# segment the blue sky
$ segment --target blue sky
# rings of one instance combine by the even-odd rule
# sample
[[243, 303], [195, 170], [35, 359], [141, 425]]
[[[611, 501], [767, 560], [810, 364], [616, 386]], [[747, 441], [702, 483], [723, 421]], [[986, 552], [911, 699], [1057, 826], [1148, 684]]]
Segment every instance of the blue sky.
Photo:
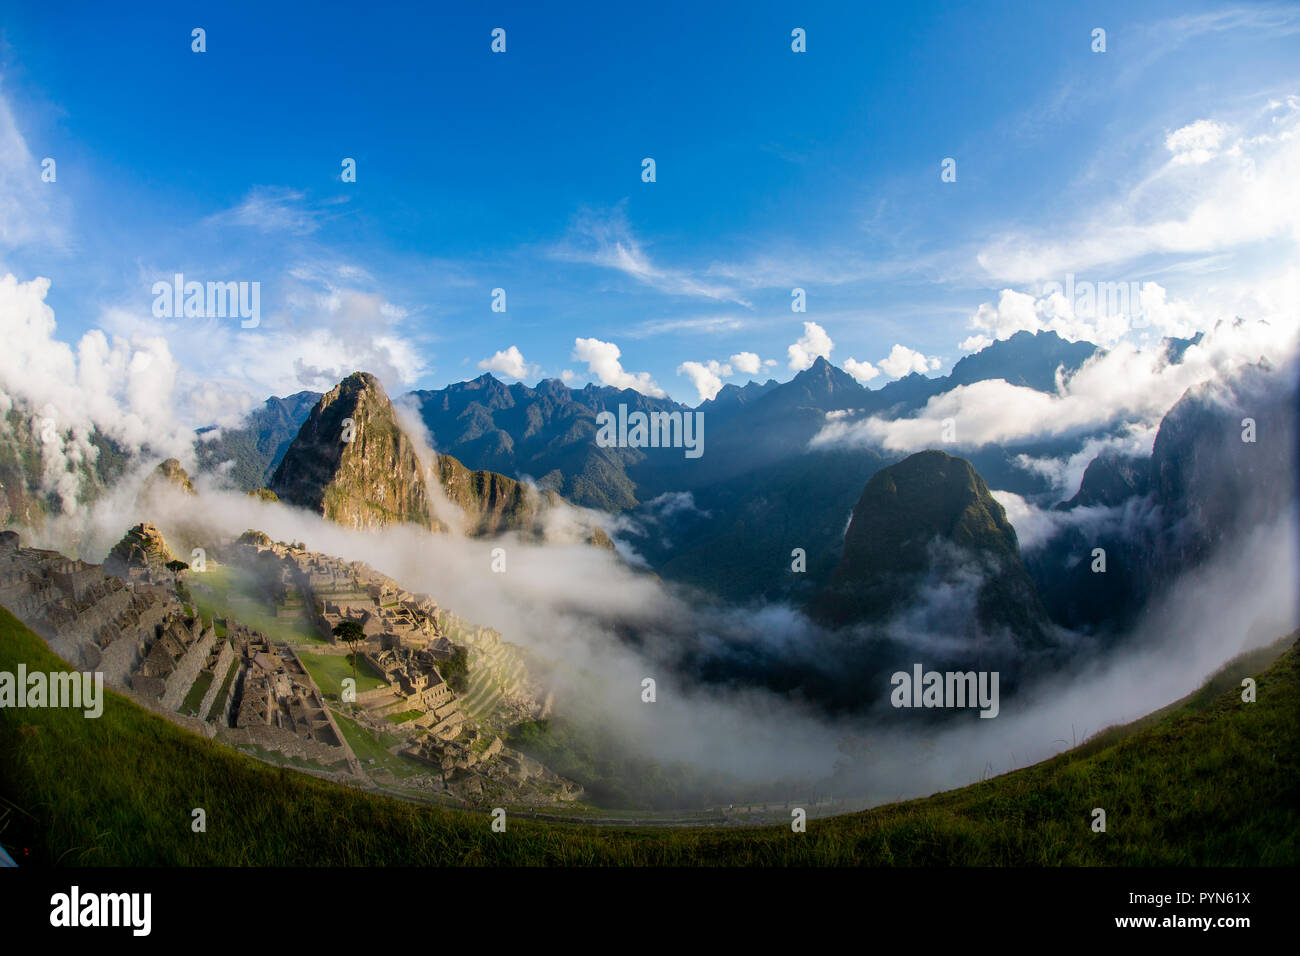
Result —
[[[821, 353], [875, 387], [912, 368], [936, 374], [979, 345], [1027, 326], [1104, 339], [1114, 328], [1043, 305], [1043, 285], [1073, 272], [1092, 279], [1159, 285], [1150, 333], [1177, 333], [1243, 312], [1262, 316], [1294, 304], [1296, 123], [1300, 92], [1300, 10], [1294, 5], [1005, 3], [984, 5], [730, 4], [422, 6], [142, 3], [130, 11], [88, 3], [76, 15], [41, 4], [5, 13], [0, 43], [0, 276], [45, 277], [58, 340], [73, 346], [97, 328], [128, 357], [143, 349], [166, 365], [195, 417], [220, 415], [271, 394], [323, 387], [357, 367], [377, 372], [392, 391], [443, 385], [482, 374], [630, 384], [694, 404], [724, 382], [785, 378]], [[262, 325], [246, 330], [230, 319], [156, 319], [151, 285], [180, 271], [192, 280], [260, 282]], [[56, 159], [57, 181], [39, 182], [42, 158]], [[340, 181], [342, 158], [357, 160], [357, 182]], [[493, 28], [506, 29], [506, 53], [490, 52]], [[806, 290], [807, 313], [791, 312], [793, 287]], [[641, 182], [642, 158], [655, 158], [657, 182]], [[206, 53], [191, 52], [192, 28], [206, 30]], [[791, 51], [793, 28], [806, 30], [807, 53]], [[957, 181], [941, 182], [940, 163], [955, 158]], [[491, 311], [492, 289], [506, 290], [506, 312]], [[1106, 29], [1106, 52], [1092, 52], [1094, 27]]]

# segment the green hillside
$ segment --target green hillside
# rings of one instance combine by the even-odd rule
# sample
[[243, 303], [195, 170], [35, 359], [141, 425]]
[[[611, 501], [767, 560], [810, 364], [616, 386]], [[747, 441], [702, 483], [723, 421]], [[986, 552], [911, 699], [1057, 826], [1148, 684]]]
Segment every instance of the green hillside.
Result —
[[[1297, 737], [1300, 713], [1300, 665], [1294, 645], [1258, 676], [1258, 703], [1243, 704], [1235, 687], [1208, 700], [1194, 695], [1176, 712], [1130, 732], [1110, 731], [1109, 743], [1072, 751], [1044, 763], [955, 791], [837, 818], [810, 821], [805, 835], [787, 828], [596, 829], [511, 818], [507, 834], [491, 833], [488, 813], [427, 808], [351, 789], [262, 763], [174, 725], [112, 694], [100, 719], [88, 721], [77, 710], [0, 709], [0, 840], [20, 864], [223, 865], [845, 865], [1293, 865], [1300, 860], [1300, 770]], [[40, 639], [0, 608], [0, 671], [66, 669]], [[1089, 829], [1090, 811], [1099, 805], [1108, 811], [1108, 833], [1096, 834]], [[206, 809], [207, 833], [191, 833], [191, 809]]]
[[[1016, 532], [986, 483], [969, 461], [932, 449], [912, 455], [875, 473], [863, 488], [844, 536], [843, 551], [831, 585], [809, 606], [814, 616], [833, 626], [887, 619], [915, 600], [922, 582], [942, 573], [949, 578], [969, 573], [971, 567], [983, 568], [975, 610], [981, 628], [1007, 627], [1023, 646], [1045, 645], [1049, 641], [1047, 616], [1023, 564]], [[932, 547], [936, 539], [949, 547], [937, 552]], [[980, 630], [970, 621], [969, 631], [973, 637]]]

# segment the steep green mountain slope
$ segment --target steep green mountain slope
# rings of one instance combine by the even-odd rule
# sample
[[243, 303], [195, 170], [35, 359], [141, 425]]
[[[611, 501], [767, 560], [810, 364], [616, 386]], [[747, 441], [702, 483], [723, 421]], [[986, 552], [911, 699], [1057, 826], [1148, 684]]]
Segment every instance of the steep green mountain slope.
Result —
[[[921, 597], [921, 589], [932, 581], [950, 587], [972, 576], [979, 578], [976, 606], [977, 623], [983, 628], [1004, 627], [1023, 645], [1041, 645], [1046, 640], [1047, 617], [1022, 562], [1016, 533], [981, 477], [969, 462], [934, 449], [915, 454], [876, 473], [864, 487], [845, 535], [843, 554], [831, 584], [810, 606], [817, 619], [834, 626], [885, 620]], [[951, 621], [949, 633], [956, 633], [976, 622]]]
[[[693, 492], [693, 511], [675, 513], [663, 527], [648, 522], [651, 533], [635, 540], [635, 545], [661, 576], [737, 601], [753, 599], [789, 600], [802, 605], [827, 583], [839, 562], [847, 520], [867, 480], [885, 461], [871, 449], [811, 451]], [[794, 571], [795, 549], [802, 549], [806, 570]]]
[[269, 398], [251, 413], [243, 427], [216, 431], [210, 428], [200, 429], [195, 446], [200, 470], [210, 470], [227, 461], [232, 462], [230, 477], [238, 488], [245, 491], [253, 491], [267, 486], [287, 449], [311, 410], [321, 398], [321, 393], [303, 391], [290, 396]]
[[[535, 488], [495, 472], [482, 470], [471, 471], [451, 455], [437, 455], [438, 481], [443, 494], [461, 509], [465, 516], [465, 534], [489, 537], [514, 530], [541, 541], [545, 536], [544, 517], [548, 509], [565, 505], [563, 498], [553, 490]], [[587, 542], [612, 551], [613, 543], [600, 528], [593, 528]]]
[[[39, 526], [47, 515], [70, 509], [75, 503], [92, 503], [125, 471], [128, 456], [121, 445], [98, 430], [93, 429], [88, 437], [94, 457], [68, 456], [65, 469], [48, 473], [41, 453], [43, 422], [29, 410], [24, 401], [0, 392], [10, 402], [6, 412], [0, 416], [0, 526]], [[64, 501], [65, 488], [70, 500]]]

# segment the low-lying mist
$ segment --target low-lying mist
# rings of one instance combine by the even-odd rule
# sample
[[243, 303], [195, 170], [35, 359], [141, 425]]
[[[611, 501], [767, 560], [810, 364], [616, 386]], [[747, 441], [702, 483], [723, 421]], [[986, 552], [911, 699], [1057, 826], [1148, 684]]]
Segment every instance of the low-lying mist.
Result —
[[[701, 600], [600, 548], [579, 544], [526, 544], [511, 535], [485, 541], [399, 525], [375, 532], [353, 531], [304, 511], [217, 487], [212, 479], [199, 478], [197, 498], [163, 482], [149, 482], [143, 468], [87, 509], [52, 519], [31, 541], [98, 563], [128, 528], [141, 521], [154, 521], [183, 560], [194, 546], [209, 550], [251, 528], [347, 560], [362, 561], [474, 624], [491, 627], [547, 663], [555, 713], [601, 729], [632, 755], [735, 777], [739, 786], [759, 788], [778, 780], [817, 782], [822, 794], [832, 785], [841, 809], [936, 792], [1039, 761], [1110, 725], [1134, 719], [1183, 696], [1232, 657], [1268, 643], [1300, 623], [1296, 603], [1296, 513], [1242, 535], [1232, 547], [1179, 580], [1143, 617], [1134, 631], [1103, 656], [1075, 655], [1056, 673], [1003, 695], [997, 719], [929, 720], [924, 712], [888, 707], [888, 679], [860, 687], [864, 713], [835, 719], [798, 697], [738, 682], [704, 681], [681, 665], [718, 645], [752, 648], [769, 658], [805, 661], [837, 645], [796, 610], [782, 605], [732, 606]], [[926, 661], [927, 644], [918, 640], [913, 657], [904, 642], [898, 670]], [[656, 681], [656, 702], [642, 702], [643, 679]], [[913, 608], [909, 620], [935, 620], [936, 608]], [[492, 571], [495, 548], [505, 549], [505, 572]], [[890, 636], [906, 642], [909, 631], [896, 621]], [[832, 673], [837, 661], [821, 662]]]

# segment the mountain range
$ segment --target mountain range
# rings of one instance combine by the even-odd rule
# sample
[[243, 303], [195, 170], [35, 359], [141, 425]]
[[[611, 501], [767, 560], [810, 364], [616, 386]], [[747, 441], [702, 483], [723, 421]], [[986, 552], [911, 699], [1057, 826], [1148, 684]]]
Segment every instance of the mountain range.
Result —
[[[831, 413], [872, 414], [886, 419], [908, 415], [953, 388], [995, 378], [1049, 394], [1102, 350], [1088, 342], [1068, 342], [1052, 332], [1020, 332], [959, 361], [947, 376], [931, 378], [914, 373], [873, 391], [821, 357], [788, 381], [729, 385], [695, 408], [627, 389], [590, 385], [575, 390], [552, 378], [531, 386], [503, 383], [490, 374], [433, 391], [413, 391], [396, 400], [418, 416], [438, 454], [438, 475], [445, 492], [468, 516], [468, 533], [493, 534], [535, 524], [538, 510], [563, 500], [616, 515], [638, 554], [660, 575], [729, 600], [786, 600], [827, 611], [827, 589], [845, 580], [846, 531], [867, 521], [862, 510], [870, 480], [903, 457], [874, 447], [809, 447]], [[409, 496], [391, 515], [403, 521], [428, 511], [427, 490], [413, 477], [404, 487], [392, 472], [413, 474], [417, 464], [401, 447], [400, 429], [390, 410], [363, 430], [395, 435], [372, 468], [345, 476], [339, 467], [353, 456], [334, 435], [346, 415], [340, 411], [329, 418], [325, 445], [317, 415], [322, 401], [333, 408], [336, 389], [324, 397], [310, 391], [268, 400], [241, 429], [225, 430], [200, 443], [201, 462], [212, 468], [225, 459], [235, 484], [253, 491], [270, 474], [269, 486], [285, 501], [326, 513], [352, 510], [345, 521], [364, 524], [365, 494], [393, 502]], [[1085, 535], [1076, 529], [1024, 561], [1051, 619], [1087, 628], [1123, 619], [1154, 586], [1135, 573], [1122, 586], [1115, 575], [1104, 600], [1080, 597], [1100, 585], [1078, 568]], [[1080, 507], [1118, 507], [1154, 488], [1167, 511], [1180, 493], [1175, 472], [1107, 451], [1089, 466], [1077, 494], [1055, 507], [1066, 514]], [[601, 447], [595, 440], [598, 415], [621, 407], [632, 413], [704, 413], [706, 455], [689, 460], [676, 448]], [[979, 448], [965, 454], [972, 487], [991, 487], [1040, 498], [1051, 491], [1045, 477], [1015, 464], [1018, 456], [1059, 457], [1076, 452], [1088, 435]], [[1178, 459], [1184, 411], [1162, 426], [1156, 459]], [[1166, 358], [1177, 362], [1194, 340], [1168, 340]], [[806, 573], [789, 574], [790, 555], [797, 547], [806, 555]], [[923, 526], [936, 515], [905, 512], [899, 518]], [[373, 413], [348, 400], [351, 417], [369, 422]], [[1115, 560], [1124, 561], [1131, 542], [1111, 541]], [[372, 377], [353, 375], [367, 384], [360, 394], [383, 390]], [[1152, 467], [1165, 469], [1166, 478], [1152, 481]]]
[[[695, 408], [628, 390], [590, 385], [575, 390], [556, 380], [508, 385], [490, 375], [391, 400], [373, 374], [356, 371], [327, 392], [270, 398], [236, 429], [202, 429], [197, 436], [199, 468], [258, 497], [305, 509], [357, 530], [403, 524], [482, 537], [513, 533], [542, 542], [560, 525], [569, 537], [575, 522], [549, 520], [556, 509], [577, 520], [580, 540], [618, 551], [678, 587], [692, 601], [799, 608], [839, 638], [805, 670], [725, 640], [692, 663], [705, 680], [743, 677], [847, 708], [856, 705], [852, 686], [873, 678], [898, 647], [895, 625], [944, 634], [968, 649], [993, 634], [1010, 638], [980, 658], [1008, 667], [1065, 647], [1060, 629], [1116, 637], [1165, 587], [1251, 526], [1278, 519], [1293, 499], [1297, 389], [1264, 364], [1188, 391], [1162, 420], [1149, 455], [1119, 454], [1102, 441], [1076, 492], [1060, 497], [1043, 475], [1016, 463], [1021, 456], [1064, 458], [1106, 432], [975, 448], [958, 457], [933, 448], [909, 456], [868, 445], [812, 445], [811, 441], [835, 415], [903, 417], [954, 388], [996, 378], [1049, 394], [1101, 352], [1097, 347], [1044, 333], [1019, 333], [960, 361], [946, 377], [907, 376], [873, 391], [821, 357], [791, 379], [726, 387]], [[702, 416], [705, 454], [694, 460], [673, 447], [605, 447], [596, 440], [599, 415], [622, 413]], [[9, 522], [27, 523], [52, 503], [42, 483], [33, 421], [14, 412], [0, 462]], [[1022, 495], [1054, 524], [1051, 534], [1026, 548], [991, 488]], [[106, 455], [91, 468], [94, 487], [106, 489], [119, 462], [105, 441]], [[162, 463], [153, 478], [194, 490], [175, 460]], [[1191, 340], [1167, 340], [1166, 359], [1180, 361]], [[613, 631], [633, 633], [638, 625], [611, 621]]]

